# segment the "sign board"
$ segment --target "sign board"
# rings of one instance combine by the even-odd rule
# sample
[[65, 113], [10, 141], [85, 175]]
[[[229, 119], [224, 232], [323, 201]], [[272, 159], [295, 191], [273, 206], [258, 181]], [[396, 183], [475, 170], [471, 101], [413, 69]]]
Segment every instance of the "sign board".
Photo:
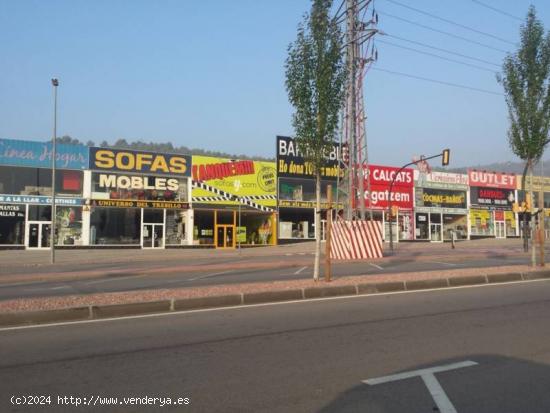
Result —
[[[312, 165], [304, 159], [303, 154], [294, 138], [288, 137], [277, 136], [277, 177], [314, 178]], [[326, 180], [337, 180], [339, 173], [344, 173], [339, 167], [340, 152], [339, 143], [334, 143], [331, 152], [325, 155], [326, 164], [321, 170], [321, 179]]]
[[396, 206], [400, 209], [405, 209], [409, 210], [413, 208], [413, 199], [414, 173], [413, 169], [407, 168], [399, 172], [400, 168], [394, 167], [375, 165], [369, 165], [369, 174], [370, 178], [371, 194], [368, 193], [368, 181], [365, 179], [364, 187], [365, 191], [365, 204], [366, 208], [377, 209], [387, 209], [389, 206], [390, 196], [389, 191], [392, 180], [395, 179], [391, 195], [391, 204]]
[[19, 204], [0, 204], [0, 218], [24, 218], [25, 216], [25, 205]]
[[515, 201], [515, 190], [497, 188], [479, 187], [470, 187], [470, 203], [473, 205], [487, 206], [491, 207], [512, 208], [512, 206]]
[[[0, 139], [0, 165], [7, 165], [40, 168], [51, 168], [53, 151], [51, 142], [41, 142], [6, 139]], [[63, 169], [75, 169], [82, 170], [88, 168], [88, 147], [81, 145], [56, 144], [56, 168]]]
[[429, 188], [456, 189], [468, 190], [468, 174], [462, 174], [443, 172], [432, 171], [431, 173], [423, 174], [422, 179], [418, 170], [414, 170], [414, 179], [418, 186]]
[[[53, 199], [49, 196], [22, 195], [0, 194], [0, 202], [13, 203], [24, 203], [34, 204], [51, 205]], [[56, 196], [56, 205], [61, 206], [77, 206], [83, 204], [83, 198], [76, 198], [60, 197]]]
[[189, 209], [189, 204], [185, 202], [156, 201], [140, 200], [107, 200], [101, 199], [99, 200], [91, 200], [90, 206], [95, 207], [106, 207], [129, 208], [147, 208], [170, 209]]
[[472, 170], [468, 170], [468, 178], [470, 187], [488, 187], [493, 188], [516, 189], [516, 182], [517, 178], [515, 174], [511, 174], [499, 172], [493, 172]]
[[[225, 158], [198, 156], [193, 155], [192, 177], [194, 181], [202, 182], [208, 184], [212, 191], [199, 187], [194, 187], [192, 191], [193, 203], [216, 205], [238, 205], [239, 201], [227, 199], [227, 195], [246, 199], [264, 207], [276, 207], [276, 170], [274, 162], [267, 162], [247, 160], [232, 160]], [[216, 194], [216, 190], [221, 191]]]
[[190, 176], [191, 172], [191, 156], [179, 154], [167, 154], [142, 151], [137, 151], [126, 149], [121, 149], [90, 147], [89, 169], [103, 171], [118, 171], [130, 173], [156, 174], [180, 176]]
[[416, 207], [422, 207], [457, 208], [465, 209], [467, 205], [467, 195], [465, 191], [456, 191], [444, 189], [426, 188], [416, 188], [415, 195]]

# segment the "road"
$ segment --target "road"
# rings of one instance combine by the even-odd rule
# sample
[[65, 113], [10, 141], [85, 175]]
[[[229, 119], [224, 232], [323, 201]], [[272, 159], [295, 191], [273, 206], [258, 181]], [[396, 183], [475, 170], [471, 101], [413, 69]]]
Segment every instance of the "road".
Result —
[[[430, 291], [270, 305], [52, 326], [0, 330], [0, 341], [4, 357], [0, 360], [0, 411], [39, 411], [35, 408], [10, 405], [11, 395], [50, 395], [52, 403], [39, 410], [51, 412], [81, 411], [74, 406], [58, 406], [58, 395], [104, 402], [103, 397], [118, 397], [116, 407], [87, 407], [83, 411], [122, 412], [160, 411], [221, 412], [322, 412], [423, 413], [436, 411], [465, 413], [550, 412], [550, 281], [538, 281], [518, 284]], [[189, 404], [184, 406], [125, 406], [122, 397], [146, 397], [189, 398]], [[424, 375], [429, 386], [414, 372], [411, 377], [379, 384], [365, 384], [365, 380], [436, 367], [443, 371]], [[439, 386], [435, 400], [427, 389]]]
[[[158, 262], [120, 265], [106, 264], [89, 265], [88, 274], [105, 273], [98, 277], [89, 277], [85, 271], [72, 279], [60, 281], [8, 282], [0, 283], [0, 300], [81, 294], [90, 294], [104, 292], [132, 291], [165, 288], [185, 288], [226, 284], [305, 279], [311, 279], [313, 272], [313, 256], [309, 254], [274, 259], [269, 257], [221, 258], [213, 257], [207, 260], [189, 260], [184, 264], [171, 262], [159, 263]], [[334, 263], [332, 276], [336, 277], [371, 274], [372, 275], [405, 272], [494, 267], [529, 263], [529, 257], [514, 255], [500, 255], [493, 257], [467, 257], [455, 256], [423, 259], [404, 257], [382, 262], [356, 262]], [[325, 274], [321, 268], [321, 277]], [[51, 275], [64, 274], [58, 272]]]

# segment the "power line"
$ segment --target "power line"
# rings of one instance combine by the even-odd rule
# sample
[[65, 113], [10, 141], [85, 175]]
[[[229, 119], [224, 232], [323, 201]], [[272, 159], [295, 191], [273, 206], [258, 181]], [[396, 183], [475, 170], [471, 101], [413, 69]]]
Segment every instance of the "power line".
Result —
[[468, 59], [495, 66], [500, 67], [501, 65], [496, 63], [470, 56], [462, 54], [458, 52], [438, 47], [421, 42], [416, 41], [407, 39], [394, 35], [386, 33], [386, 36], [388, 36], [399, 40], [418, 45], [428, 48], [447, 53]]
[[498, 48], [479, 42], [448, 32], [430, 27], [407, 19], [403, 18], [387, 13], [378, 11], [378, 13], [410, 24], [415, 25], [419, 27], [442, 34], [468, 42], [473, 44], [504, 53], [508, 53], [509, 51]]
[[441, 17], [433, 14], [410, 6], [402, 3], [395, 0], [386, 0], [386, 1], [399, 6], [416, 12], [444, 22], [461, 28], [479, 34], [513, 45], [517, 44], [508, 40], [492, 34], [487, 32], [482, 31], [456, 22], [452, 20]]
[[422, 54], [437, 58], [443, 60], [471, 67], [476, 69], [485, 71], [495, 73], [495, 71], [491, 69], [472, 64], [449, 58], [443, 56], [428, 52], [405, 46], [400, 45], [382, 40], [378, 39], [377, 42], [412, 51]]
[[506, 16], [519, 21], [523, 21], [524, 20], [520, 18], [505, 11], [492, 6], [484, 3], [478, 0], [471, 0], [475, 3], [489, 9]]
[[419, 76], [390, 70], [376, 67], [374, 67], [371, 69], [391, 74], [424, 81], [453, 87], [465, 89], [482, 93], [500, 96], [505, 96], [501, 93], [497, 92], [488, 90], [455, 83], [429, 78]]

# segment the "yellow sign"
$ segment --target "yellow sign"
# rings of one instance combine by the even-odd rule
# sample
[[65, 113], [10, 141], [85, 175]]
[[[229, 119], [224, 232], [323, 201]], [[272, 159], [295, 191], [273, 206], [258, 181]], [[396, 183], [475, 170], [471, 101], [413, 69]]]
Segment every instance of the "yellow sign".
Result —
[[[533, 176], [533, 181], [532, 179], [533, 187], [533, 191], [539, 191], [542, 185], [545, 192], [550, 192], [550, 177]], [[517, 189], [522, 190], [522, 175], [518, 175], [516, 180], [517, 184]], [[526, 183], [525, 185], [528, 191], [531, 183], [530, 176], [526, 176]]]
[[97, 170], [119, 171], [145, 173], [170, 174], [190, 176], [189, 168], [191, 161], [190, 155], [167, 154], [139, 151], [116, 149], [92, 147], [90, 150], [90, 169]]
[[198, 156], [192, 155], [192, 176], [194, 181], [201, 182], [221, 192], [220, 193], [197, 187], [192, 190], [193, 203], [197, 204], [224, 205], [239, 205], [238, 200], [227, 200], [227, 194], [248, 200], [266, 207], [276, 207], [276, 186], [277, 178], [275, 162], [265, 162], [246, 160], [232, 160], [224, 158]]

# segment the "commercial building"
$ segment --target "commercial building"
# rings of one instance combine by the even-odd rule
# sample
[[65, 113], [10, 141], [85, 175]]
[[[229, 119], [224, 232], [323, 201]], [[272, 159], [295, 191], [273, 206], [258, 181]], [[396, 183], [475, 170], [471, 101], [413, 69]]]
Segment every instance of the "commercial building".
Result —
[[276, 245], [277, 240], [276, 195], [276, 171], [274, 162], [263, 162], [248, 160], [235, 160], [223, 158], [199, 156], [192, 155], [192, 168], [193, 188], [192, 192], [193, 214], [193, 245], [221, 248], [233, 248], [240, 246]]
[[415, 240], [421, 240], [434, 242], [451, 240], [453, 231], [457, 240], [469, 239], [468, 228], [468, 175], [442, 172], [420, 173], [416, 169], [414, 173], [415, 181], [415, 219]]
[[[50, 248], [52, 214], [52, 176], [51, 172], [52, 160], [52, 149], [50, 143], [0, 139], [0, 247], [37, 249]], [[88, 148], [80, 145], [61, 145], [57, 146], [56, 166], [59, 170], [56, 175], [56, 204], [57, 232], [56, 243], [62, 245], [84, 245], [83, 230], [83, 179], [84, 171], [88, 166]]]
[[516, 201], [517, 197], [516, 185], [517, 187], [517, 176], [514, 174], [473, 170], [468, 170], [468, 177], [470, 196], [470, 237], [493, 237], [497, 238], [516, 237], [519, 235], [517, 222], [517, 214], [513, 212], [513, 205]]
[[[295, 140], [289, 137], [277, 136], [277, 170], [277, 195], [279, 222], [279, 241], [283, 242], [315, 239], [316, 212], [316, 183], [311, 164], [305, 160]], [[335, 201], [336, 199], [336, 184], [340, 170], [338, 166], [339, 160], [339, 145], [334, 144], [331, 152], [327, 154], [326, 165], [321, 171], [321, 210], [320, 214], [321, 236], [324, 240], [324, 230], [326, 221], [327, 195], [327, 186], [332, 185]], [[340, 204], [345, 201], [338, 199]]]

